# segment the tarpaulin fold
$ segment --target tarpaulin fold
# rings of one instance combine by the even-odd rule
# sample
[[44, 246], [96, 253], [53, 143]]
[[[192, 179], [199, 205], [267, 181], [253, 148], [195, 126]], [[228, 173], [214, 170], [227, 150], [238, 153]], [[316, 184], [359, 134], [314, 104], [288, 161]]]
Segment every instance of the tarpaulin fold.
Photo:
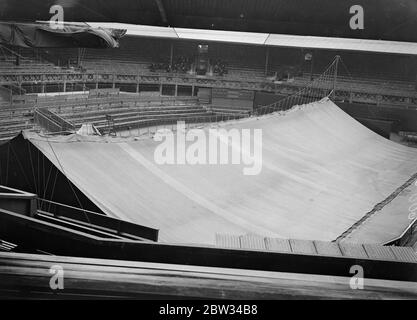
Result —
[[69, 48], [73, 47], [88, 48], [115, 48], [119, 46], [119, 39], [125, 35], [125, 30], [101, 28], [94, 28], [87, 25], [80, 24], [76, 25], [64, 25], [62, 29], [54, 29], [46, 23], [26, 23], [0, 22], [0, 44], [29, 48]]

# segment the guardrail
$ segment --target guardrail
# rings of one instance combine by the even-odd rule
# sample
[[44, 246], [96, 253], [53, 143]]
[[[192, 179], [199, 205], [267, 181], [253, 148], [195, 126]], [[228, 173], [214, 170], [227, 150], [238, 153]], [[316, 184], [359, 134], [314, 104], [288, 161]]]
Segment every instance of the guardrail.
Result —
[[[132, 73], [96, 72], [72, 72], [58, 71], [53, 73], [36, 73], [30, 72], [15, 74], [17, 73], [8, 74], [2, 73], [0, 76], [0, 84], [15, 83], [55, 83], [64, 81], [68, 83], [128, 83], [132, 84], [145, 83], [176, 83], [186, 85], [209, 85], [214, 86], [219, 82], [232, 84], [237, 82], [251, 86], [259, 86], [263, 91], [266, 84], [274, 86], [274, 82], [265, 78], [235, 76], [231, 75], [227, 76], [202, 76], [187, 74], [148, 72]], [[417, 96], [412, 89], [404, 90], [406, 89], [395, 90], [392, 86], [386, 87], [383, 93], [395, 94], [398, 90], [402, 94], [407, 93], [413, 96]], [[365, 91], [367, 85], [372, 86], [380, 87], [382, 82], [376, 78], [373, 82], [365, 83], [367, 80], [354, 90], [360, 92]], [[303, 83], [306, 79], [296, 77], [294, 83], [288, 83], [289, 86], [297, 86], [298, 81], [302, 87]], [[340, 78], [340, 82], [349, 83], [353, 85], [361, 79], [346, 79]], [[408, 85], [412, 87], [415, 84], [411, 82]]]
[[158, 236], [159, 230], [140, 225], [124, 221], [95, 212], [78, 208], [44, 199], [38, 198], [37, 201], [38, 210], [47, 212], [58, 218], [64, 218], [73, 220], [93, 226], [111, 230], [120, 235], [131, 235], [153, 241], [158, 241]]
[[8, 187], [0, 185], [0, 208], [4, 210], [11, 210], [20, 214], [32, 217], [36, 211], [36, 195]]
[[[221, 114], [207, 113], [207, 115], [195, 116], [183, 116], [169, 117], [169, 116], [158, 119], [141, 120], [133, 121], [117, 122], [117, 118], [112, 120], [112, 122], [104, 126], [97, 126], [101, 134], [113, 134], [125, 137], [128, 136], [137, 136], [150, 135], [161, 129], [168, 129], [174, 131], [175, 133], [178, 122], [184, 122], [185, 128], [187, 130], [197, 127], [204, 126], [213, 123], [218, 123], [226, 121], [238, 120], [249, 116], [249, 113]], [[145, 128], [145, 132], [141, 130]]]
[[53, 97], [23, 96], [15, 96], [12, 98], [16, 101], [20, 101], [26, 104], [30, 103], [39, 107], [45, 107], [49, 106], [53, 107], [68, 106], [74, 105], [74, 106], [98, 104], [103, 103], [109, 104], [114, 103], [119, 103], [123, 105], [125, 103], [141, 103], [145, 102], [150, 103], [154, 102], [162, 104], [167, 102], [177, 104], [177, 103], [192, 102], [198, 102], [198, 97], [168, 96], [160, 96], [134, 95], [124, 94], [105, 96], [98, 97], [90, 96], [87, 94], [71, 95], [64, 95]]
[[76, 128], [71, 123], [59, 116], [47, 109], [43, 108], [34, 108], [34, 120], [36, 124], [45, 129], [49, 132], [53, 132], [53, 133], [73, 131]]
[[[45, 85], [49, 84], [66, 83], [81, 84], [98, 86], [103, 83], [112, 86], [116, 86], [125, 84], [132, 85], [151, 84], [176, 85], [221, 88], [229, 88], [246, 90], [263, 91], [273, 92], [277, 94], [291, 95], [307, 84], [308, 80], [302, 77], [295, 78], [294, 82], [284, 82], [276, 83], [265, 78], [260, 79], [255, 77], [250, 78], [240, 77], [235, 78], [230, 76], [225, 77], [211, 76], [201, 76], [186, 74], [156, 73], [148, 72], [137, 74], [132, 73], [130, 74], [111, 73], [104, 71], [99, 73], [86, 71], [85, 73], [78, 73], [58, 72], [54, 74], [34, 74], [30, 73], [24, 74], [0, 74], [0, 85], [10, 83], [27, 84], [31, 84], [35, 83]], [[353, 102], [382, 104], [393, 103], [402, 105], [408, 108], [417, 105], [417, 93], [412, 87], [412, 83], [407, 87], [384, 86], [380, 83], [358, 83], [354, 80], [341, 77], [338, 81], [337, 86], [336, 98], [340, 100], [345, 100]], [[42, 106], [46, 106], [39, 98], [25, 97], [14, 97], [13, 105], [24, 104]], [[85, 103], [87, 99], [82, 100], [74, 101], [74, 103]]]

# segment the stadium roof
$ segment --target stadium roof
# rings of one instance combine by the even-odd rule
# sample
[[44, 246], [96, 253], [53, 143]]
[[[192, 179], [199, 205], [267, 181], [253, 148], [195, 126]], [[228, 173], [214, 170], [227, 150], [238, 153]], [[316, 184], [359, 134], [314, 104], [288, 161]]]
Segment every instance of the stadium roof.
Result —
[[90, 26], [96, 28], [100, 27], [114, 29], [122, 29], [127, 30], [126, 35], [131, 36], [187, 40], [206, 41], [236, 43], [252, 45], [305, 48], [318, 49], [341, 50], [360, 51], [381, 53], [400, 54], [417, 55], [417, 43], [407, 42], [360, 39], [305, 36], [278, 34], [243, 32], [214, 30], [194, 29], [140, 25], [136, 25], [115, 23], [96, 23], [88, 22]]
[[[358, 38], [365, 39], [417, 42], [417, 2], [413, 0], [305, 0], [169, 0], [143, 0], [139, 1], [125, 0], [13, 0], [2, 0], [0, 4], [0, 20], [19, 21], [49, 20], [52, 16], [49, 12], [51, 6], [58, 3], [65, 8], [65, 20], [81, 22], [89, 21], [104, 22], [113, 22], [160, 26], [168, 26], [185, 28], [253, 32], [334, 37]], [[361, 30], [352, 30], [348, 24], [351, 18], [350, 7], [359, 4], [363, 7], [365, 28]]]

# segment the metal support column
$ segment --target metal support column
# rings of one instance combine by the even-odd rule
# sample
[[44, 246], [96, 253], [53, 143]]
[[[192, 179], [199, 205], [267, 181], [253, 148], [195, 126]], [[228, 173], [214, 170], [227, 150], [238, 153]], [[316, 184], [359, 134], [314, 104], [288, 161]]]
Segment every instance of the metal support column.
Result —
[[269, 58], [270, 48], [268, 47], [266, 47], [265, 60], [265, 69], [264, 71], [266, 77], [268, 73]]
[[338, 69], [338, 65], [340, 60], [340, 56], [338, 54], [335, 59], [335, 66], [334, 73], [333, 84], [332, 97], [333, 101], [335, 100], [337, 87], [337, 83]]
[[171, 41], [170, 52], [170, 65], [172, 68], [173, 62], [174, 46], [174, 45], [173, 41], [172, 43]]
[[414, 59], [414, 65], [415, 81], [415, 89], [417, 92], [417, 56], [415, 56]]

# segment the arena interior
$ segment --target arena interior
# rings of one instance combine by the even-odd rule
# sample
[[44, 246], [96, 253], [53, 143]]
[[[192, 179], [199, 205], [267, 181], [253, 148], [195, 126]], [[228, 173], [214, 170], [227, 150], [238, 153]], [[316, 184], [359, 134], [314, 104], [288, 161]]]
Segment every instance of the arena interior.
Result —
[[[0, 17], [0, 279], [0, 296], [55, 299], [81, 297], [156, 298], [273, 299], [284, 298], [398, 299], [417, 298], [417, 40], [409, 28], [417, 27], [413, 19], [399, 29], [389, 25], [399, 23], [394, 16], [385, 24], [392, 32], [371, 27], [358, 35], [340, 24], [352, 1], [343, 0], [338, 8], [324, 0], [335, 15], [322, 17], [305, 1], [255, 1], [152, 0], [140, 1], [129, 10], [127, 1], [103, 5], [97, 0], [81, 5], [76, 0], [64, 6], [71, 23], [61, 32], [48, 29], [49, 2], [35, 8], [29, 4], [22, 13], [8, 0]], [[262, 130], [262, 167], [255, 175], [244, 175], [246, 163], [209, 164], [159, 164], [154, 159], [159, 134], [171, 130], [177, 142], [190, 131], [209, 136], [214, 128], [225, 131]], [[50, 265], [64, 265], [66, 288], [58, 293], [49, 287]], [[352, 266], [360, 266], [365, 272], [365, 288], [354, 290], [350, 284]], [[304, 5], [312, 9], [292, 22], [283, 20]], [[232, 155], [234, 137], [226, 136], [219, 140]], [[204, 155], [210, 153], [208, 144], [203, 146]], [[185, 148], [190, 148], [193, 141], [186, 140]], [[374, 1], [362, 1], [371, 8]]]

